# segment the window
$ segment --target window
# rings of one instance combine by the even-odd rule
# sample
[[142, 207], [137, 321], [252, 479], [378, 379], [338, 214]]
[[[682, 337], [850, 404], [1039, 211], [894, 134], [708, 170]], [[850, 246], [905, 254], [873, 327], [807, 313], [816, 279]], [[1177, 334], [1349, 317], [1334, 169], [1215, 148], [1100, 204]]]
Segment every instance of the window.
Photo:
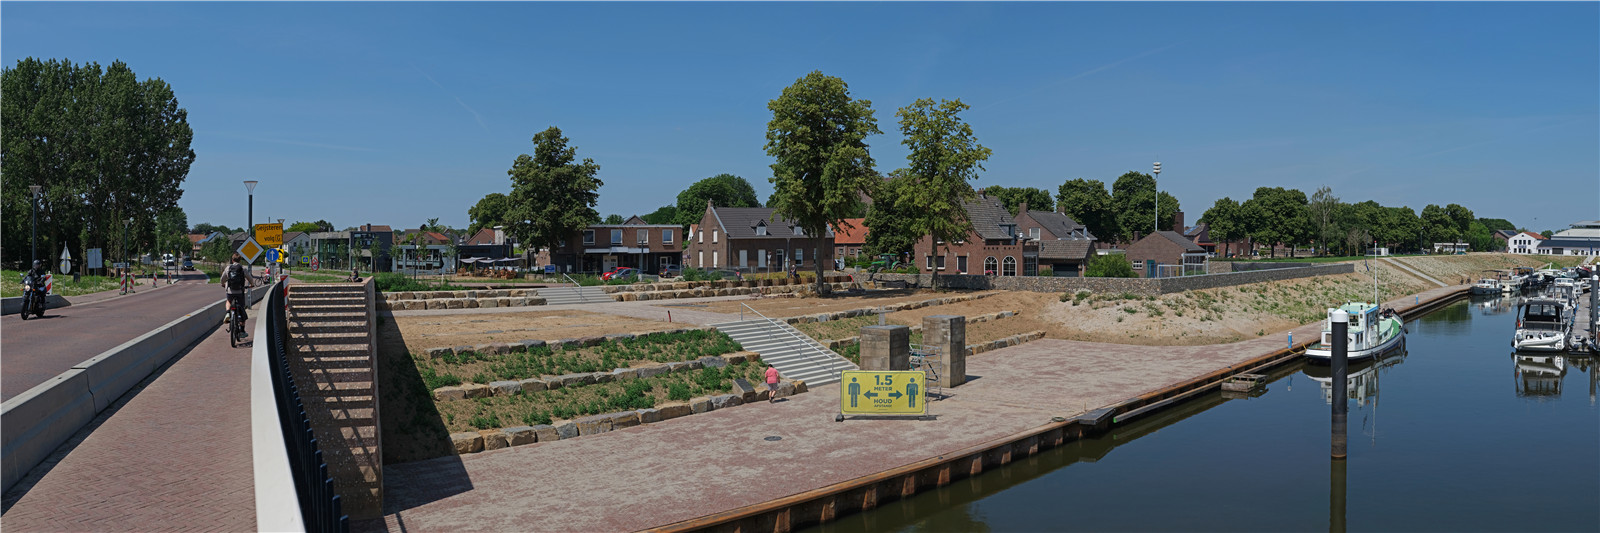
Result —
[[611, 236], [610, 243], [613, 245], [620, 245], [623, 240], [623, 230], [619, 229], [612, 229], [611, 232]]
[[697, 252], [697, 257], [696, 266], [700, 268], [704, 268], [705, 264], [704, 263], [704, 252], [702, 251]]
[[793, 228], [793, 235], [798, 236], [804, 236], [804, 231], [800, 226], [796, 225]]
[[720, 266], [719, 259], [719, 252], [713, 249], [713, 255], [712, 268], [716, 268]]
[[714, 228], [713, 233], [713, 239], [712, 241], [715, 245], [718, 241], [720, 231]]
[[768, 266], [767, 253], [764, 249], [761, 249], [756, 251], [757, 266], [760, 268], [764, 268]]
[[701, 230], [697, 232], [697, 242], [699, 243], [703, 243], [704, 241], [704, 232], [705, 231]]
[[1040, 228], [1029, 228], [1028, 233], [1029, 237], [1036, 240], [1040, 238]]
[[1144, 260], [1135, 260], [1132, 264], [1132, 268], [1136, 270], [1142, 270], [1144, 266]]
[[673, 230], [668, 229], [666, 230], [662, 230], [662, 236], [661, 240], [662, 244], [668, 245], [672, 244], [674, 235], [673, 234]]
[[755, 234], [758, 236], [764, 236], [768, 235], [767, 228], [766, 224], [763, 222], [759, 222], [755, 229]]
[[964, 255], [957, 257], [957, 271], [962, 274], [966, 274], [968, 270], [968, 256]]
[[994, 275], [998, 273], [998, 264], [995, 257], [990, 256], [985, 259], [984, 264], [985, 275]]
[[946, 256], [940, 255], [935, 258], [936, 268], [938, 270], [944, 270], [946, 267]]
[[935, 264], [933, 255], [926, 255], [926, 264], [925, 269], [929, 270], [933, 269]]
[[742, 268], [748, 267], [748, 251], [742, 249], [738, 251], [738, 266]]
[[648, 230], [638, 230], [636, 233], [637, 243], [641, 246], [648, 244]]
[[797, 248], [794, 251], [794, 260], [797, 266], [799, 265], [803, 265], [804, 261], [803, 249]]
[[595, 241], [595, 234], [594, 230], [583, 230], [583, 244], [588, 245], [593, 245]]
[[1002, 276], [1017, 276], [1016, 261], [1014, 257], [1008, 256], [1004, 258]]

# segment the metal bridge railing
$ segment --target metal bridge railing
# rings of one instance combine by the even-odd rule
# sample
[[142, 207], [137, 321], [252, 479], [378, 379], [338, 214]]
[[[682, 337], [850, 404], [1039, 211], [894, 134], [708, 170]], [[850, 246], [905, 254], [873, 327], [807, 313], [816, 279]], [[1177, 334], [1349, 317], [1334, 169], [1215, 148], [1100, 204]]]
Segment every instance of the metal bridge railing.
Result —
[[333, 484], [304, 408], [288, 362], [288, 331], [286, 285], [280, 280], [269, 289], [254, 332], [252, 355], [251, 396], [253, 439], [253, 457], [256, 481], [256, 508], [258, 529], [264, 531], [348, 532], [349, 522]]

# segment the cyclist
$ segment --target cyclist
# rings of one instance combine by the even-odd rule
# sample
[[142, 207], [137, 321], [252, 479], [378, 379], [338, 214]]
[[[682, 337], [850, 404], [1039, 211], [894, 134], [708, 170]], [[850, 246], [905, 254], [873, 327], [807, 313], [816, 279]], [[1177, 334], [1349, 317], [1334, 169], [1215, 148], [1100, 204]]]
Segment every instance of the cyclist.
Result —
[[247, 302], [245, 296], [247, 287], [255, 284], [241, 263], [242, 257], [237, 253], [232, 256], [230, 265], [224, 270], [221, 276], [228, 300], [235, 311], [233, 318], [240, 321], [241, 327], [247, 318], [246, 312]]

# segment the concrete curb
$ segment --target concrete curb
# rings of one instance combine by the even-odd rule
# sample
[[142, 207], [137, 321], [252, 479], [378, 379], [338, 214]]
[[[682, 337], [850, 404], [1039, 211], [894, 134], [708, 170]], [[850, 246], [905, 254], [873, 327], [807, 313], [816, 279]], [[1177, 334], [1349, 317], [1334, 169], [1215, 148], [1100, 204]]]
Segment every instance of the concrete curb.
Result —
[[[11, 297], [0, 300], [0, 315], [8, 315], [20, 313], [23, 297]], [[73, 305], [65, 297], [54, 294], [49, 294], [46, 299], [46, 309], [53, 309]]]
[[[50, 380], [4, 402], [0, 409], [0, 478], [1, 490], [8, 490], [58, 447], [134, 386], [221, 323], [225, 309], [224, 301], [219, 300], [166, 324], [159, 328], [88, 359]], [[265, 287], [250, 291], [251, 303], [265, 295]]]

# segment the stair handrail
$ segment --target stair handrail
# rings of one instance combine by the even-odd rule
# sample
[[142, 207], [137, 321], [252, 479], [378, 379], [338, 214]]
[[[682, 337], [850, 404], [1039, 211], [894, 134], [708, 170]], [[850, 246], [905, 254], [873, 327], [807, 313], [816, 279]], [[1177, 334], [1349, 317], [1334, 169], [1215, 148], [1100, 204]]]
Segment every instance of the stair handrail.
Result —
[[565, 273], [562, 273], [562, 276], [573, 284], [573, 290], [580, 298], [584, 303], [588, 303], [586, 298], [581, 290], [581, 285], [574, 279]]
[[[835, 367], [831, 358], [837, 357], [843, 360], [842, 356], [825, 354], [812, 344], [821, 345], [809, 337], [801, 338], [797, 330], [791, 331], [792, 328], [785, 328], [788, 323], [781, 323], [755, 310], [742, 302], [741, 306], [760, 317], [803, 345], [811, 352], [815, 352], [824, 359], [824, 369], [829, 370], [836, 381], [842, 380], [841, 373]], [[807, 359], [811, 358], [804, 349], [801, 353]], [[769, 331], [769, 338], [774, 337]]]

